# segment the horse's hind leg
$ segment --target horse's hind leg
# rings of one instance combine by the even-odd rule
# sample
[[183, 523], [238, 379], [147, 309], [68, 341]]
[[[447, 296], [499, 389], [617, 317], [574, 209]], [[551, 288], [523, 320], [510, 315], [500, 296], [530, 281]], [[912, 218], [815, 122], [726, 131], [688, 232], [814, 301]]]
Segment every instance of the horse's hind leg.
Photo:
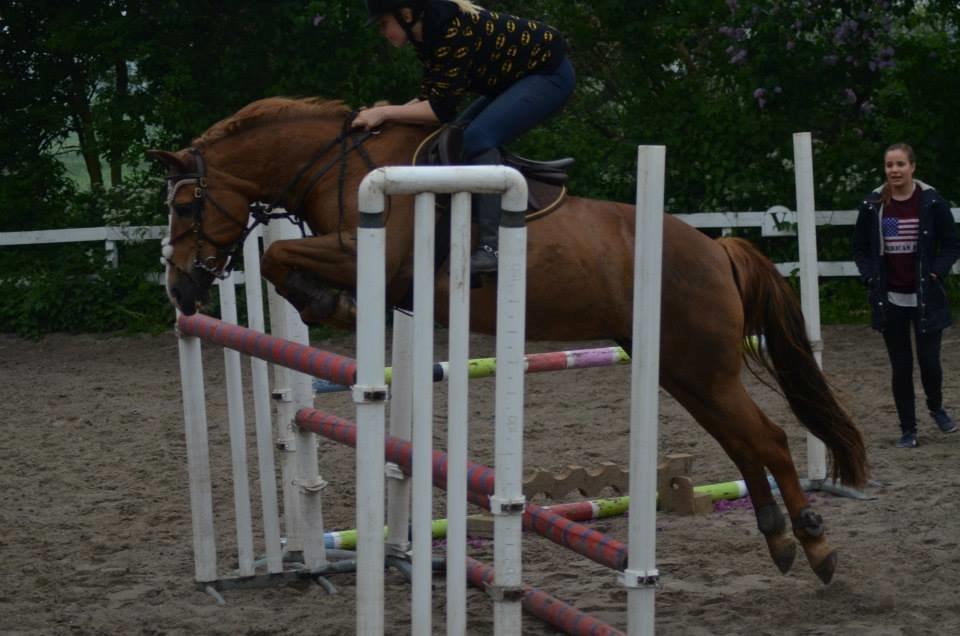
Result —
[[754, 406], [759, 416], [768, 428], [778, 431], [782, 441], [778, 448], [767, 453], [766, 465], [778, 484], [784, 503], [789, 512], [794, 536], [799, 540], [811, 567], [823, 583], [830, 583], [837, 565], [837, 553], [827, 542], [822, 517], [810, 507], [807, 496], [802, 487], [782, 429], [773, 424], [759, 408]]
[[786, 521], [772, 493], [765, 470], [769, 469], [779, 487], [793, 524], [793, 534], [801, 543], [811, 566], [823, 582], [829, 582], [836, 565], [836, 555], [827, 543], [819, 516], [810, 510], [790, 454], [786, 436], [782, 429], [772, 423], [754, 403], [738, 380], [725, 387], [720, 383], [714, 384], [712, 394], [685, 395], [681, 392], [670, 391], [718, 441], [737, 466], [744, 478], [754, 505], [759, 530], [764, 535], [771, 557], [780, 570], [785, 573], [791, 568], [795, 553], [795, 542], [787, 530]]
[[[746, 464], [735, 459], [737, 466], [744, 478], [753, 503], [759, 531], [763, 534], [771, 557], [778, 569], [784, 574], [790, 571], [796, 556], [796, 543], [787, 531], [786, 519], [773, 495], [763, 467], [753, 463]], [[728, 450], [728, 455], [734, 456], [733, 452]]]

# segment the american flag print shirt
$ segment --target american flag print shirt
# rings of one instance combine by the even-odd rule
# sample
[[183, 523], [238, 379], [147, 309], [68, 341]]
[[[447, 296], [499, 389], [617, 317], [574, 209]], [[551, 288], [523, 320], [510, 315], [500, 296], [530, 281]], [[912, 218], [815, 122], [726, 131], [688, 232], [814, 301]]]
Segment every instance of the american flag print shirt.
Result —
[[888, 254], [911, 254], [916, 252], [919, 233], [919, 217], [909, 218], [887, 217], [882, 220], [882, 232], [884, 243], [884, 251]]
[[916, 289], [916, 259], [920, 227], [919, 221], [920, 203], [920, 187], [916, 187], [912, 196], [902, 201], [892, 199], [884, 205], [881, 222], [884, 256], [886, 264], [888, 290], [901, 293], [913, 293]]

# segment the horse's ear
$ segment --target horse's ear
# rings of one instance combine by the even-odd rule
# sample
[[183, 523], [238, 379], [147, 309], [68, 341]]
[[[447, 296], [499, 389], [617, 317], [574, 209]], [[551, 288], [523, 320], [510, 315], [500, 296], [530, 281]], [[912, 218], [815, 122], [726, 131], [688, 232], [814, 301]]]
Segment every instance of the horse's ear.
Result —
[[150, 149], [145, 151], [146, 156], [159, 161], [172, 170], [178, 172], [188, 172], [190, 169], [177, 154], [167, 151]]

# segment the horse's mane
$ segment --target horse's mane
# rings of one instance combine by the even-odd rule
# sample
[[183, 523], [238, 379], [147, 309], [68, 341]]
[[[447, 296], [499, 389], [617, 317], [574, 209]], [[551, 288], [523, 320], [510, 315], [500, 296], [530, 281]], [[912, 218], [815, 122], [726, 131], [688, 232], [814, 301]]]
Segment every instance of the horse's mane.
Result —
[[199, 137], [192, 142], [193, 147], [207, 145], [236, 133], [271, 123], [308, 118], [344, 116], [351, 110], [340, 100], [328, 100], [315, 97], [298, 99], [283, 97], [271, 97], [255, 101], [245, 106], [234, 114], [214, 124]]

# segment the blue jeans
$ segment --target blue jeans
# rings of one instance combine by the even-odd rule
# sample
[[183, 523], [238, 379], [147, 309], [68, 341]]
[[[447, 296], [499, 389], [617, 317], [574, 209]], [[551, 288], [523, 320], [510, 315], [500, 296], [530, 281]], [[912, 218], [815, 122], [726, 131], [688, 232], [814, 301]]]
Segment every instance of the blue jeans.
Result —
[[473, 119], [464, 130], [463, 143], [463, 157], [467, 163], [479, 155], [516, 139], [560, 110], [572, 94], [575, 82], [575, 73], [569, 59], [565, 59], [552, 73], [529, 75], [517, 81], [503, 92], [494, 97], [485, 97], [473, 103], [458, 119]]

